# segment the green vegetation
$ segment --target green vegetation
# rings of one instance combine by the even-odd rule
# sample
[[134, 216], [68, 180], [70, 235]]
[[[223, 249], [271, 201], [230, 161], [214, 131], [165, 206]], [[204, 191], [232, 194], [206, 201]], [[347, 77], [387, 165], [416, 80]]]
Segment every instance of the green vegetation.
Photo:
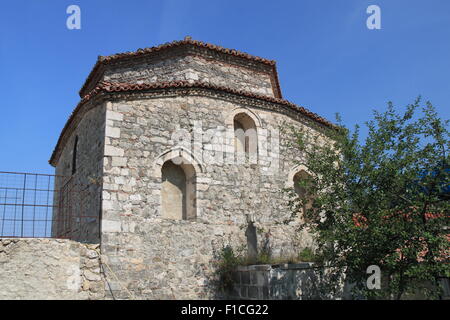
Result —
[[[357, 126], [353, 132], [342, 126], [338, 117], [339, 127], [324, 134], [334, 143], [326, 143], [306, 130], [290, 128], [296, 137], [296, 145], [305, 160], [301, 163], [308, 168], [309, 175], [299, 182], [301, 189], [306, 190], [301, 196], [293, 195], [291, 203], [293, 217], [308, 204], [301, 228], [307, 228], [315, 234], [319, 252], [327, 264], [346, 274], [349, 280], [360, 285], [355, 287], [355, 293], [370, 298], [382, 298], [401, 299], [407, 293], [420, 292], [434, 298], [441, 294], [437, 279], [450, 271], [449, 257], [450, 249], [449, 233], [450, 215], [449, 188], [450, 184], [449, 161], [450, 142], [448, 128], [449, 121], [440, 119], [430, 102], [421, 107], [420, 98], [408, 106], [403, 114], [398, 114], [390, 102], [385, 113], [374, 112], [374, 119], [366, 123], [368, 130], [367, 138], [361, 143]], [[365, 284], [369, 275], [365, 272], [370, 264], [381, 267], [383, 282], [380, 290], [369, 290]], [[300, 256], [308, 257], [309, 253], [305, 251]]]

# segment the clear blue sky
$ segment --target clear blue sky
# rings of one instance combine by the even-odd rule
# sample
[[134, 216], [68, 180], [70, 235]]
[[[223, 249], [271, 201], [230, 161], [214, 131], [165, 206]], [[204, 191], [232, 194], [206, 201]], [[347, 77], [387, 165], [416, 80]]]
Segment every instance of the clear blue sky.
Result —
[[[78, 92], [98, 56], [149, 47], [190, 35], [196, 39], [240, 50], [277, 61], [282, 90], [285, 98], [334, 121], [334, 112], [340, 112], [346, 125], [352, 126], [370, 119], [372, 109], [384, 110], [389, 99], [402, 108], [420, 94], [433, 102], [442, 118], [449, 118], [450, 90], [450, 0], [332, 0], [260, 1], [170, 0], [166, 1], [48, 0], [30, 1], [2, 1], [0, 9], [0, 107], [0, 171], [19, 171], [52, 173], [53, 169], [47, 163], [62, 128], [79, 99]], [[67, 30], [66, 25], [66, 9], [71, 3], [81, 7], [82, 30]], [[373, 3], [381, 7], [382, 30], [368, 30], [366, 26], [366, 8]]]

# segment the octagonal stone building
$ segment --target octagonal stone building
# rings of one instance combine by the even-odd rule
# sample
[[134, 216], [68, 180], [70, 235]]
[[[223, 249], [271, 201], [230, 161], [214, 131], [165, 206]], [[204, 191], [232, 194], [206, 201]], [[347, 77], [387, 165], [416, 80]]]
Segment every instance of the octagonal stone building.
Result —
[[[50, 160], [58, 175], [67, 176], [78, 185], [86, 185], [90, 192], [83, 200], [84, 216], [76, 218], [80, 227], [75, 240], [100, 243], [103, 260], [109, 268], [104, 268], [107, 293], [116, 298], [183, 299], [214, 297], [211, 283], [213, 254], [224, 245], [243, 246], [253, 250], [269, 246], [274, 256], [290, 255], [313, 244], [311, 236], [296, 230], [296, 222], [284, 223], [291, 215], [283, 188], [294, 186], [294, 181], [308, 170], [301, 164], [301, 154], [291, 144], [293, 139], [283, 128], [290, 126], [302, 126], [319, 135], [333, 127], [331, 123], [317, 115], [282, 98], [275, 62], [237, 51], [193, 40], [188, 37], [183, 40], [131, 52], [99, 57], [80, 92], [81, 100], [71, 115], [61, 134]], [[64, 229], [65, 225], [58, 222], [52, 226], [55, 233]], [[64, 212], [55, 212], [57, 217]]]

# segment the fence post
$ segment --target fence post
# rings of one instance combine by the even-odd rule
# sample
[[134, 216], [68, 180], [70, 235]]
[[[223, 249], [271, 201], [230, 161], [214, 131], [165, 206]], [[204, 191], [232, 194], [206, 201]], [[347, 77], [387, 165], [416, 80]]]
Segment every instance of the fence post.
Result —
[[21, 221], [21, 237], [23, 237], [24, 219], [24, 213], [25, 201], [26, 183], [27, 174], [25, 172], [24, 177], [24, 182], [22, 198], [22, 204]]

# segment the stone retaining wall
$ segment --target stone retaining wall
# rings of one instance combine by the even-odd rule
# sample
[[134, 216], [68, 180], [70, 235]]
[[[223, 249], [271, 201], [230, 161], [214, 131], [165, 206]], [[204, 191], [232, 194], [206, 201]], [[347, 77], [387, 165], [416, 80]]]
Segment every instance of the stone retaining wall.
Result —
[[72, 300], [85, 299], [102, 299], [104, 295], [105, 285], [103, 280], [98, 253], [99, 244], [85, 244], [69, 240], [36, 238], [31, 239], [15, 238], [0, 239], [0, 299], [11, 299], [15, 300], [22, 299], [68, 299]]

